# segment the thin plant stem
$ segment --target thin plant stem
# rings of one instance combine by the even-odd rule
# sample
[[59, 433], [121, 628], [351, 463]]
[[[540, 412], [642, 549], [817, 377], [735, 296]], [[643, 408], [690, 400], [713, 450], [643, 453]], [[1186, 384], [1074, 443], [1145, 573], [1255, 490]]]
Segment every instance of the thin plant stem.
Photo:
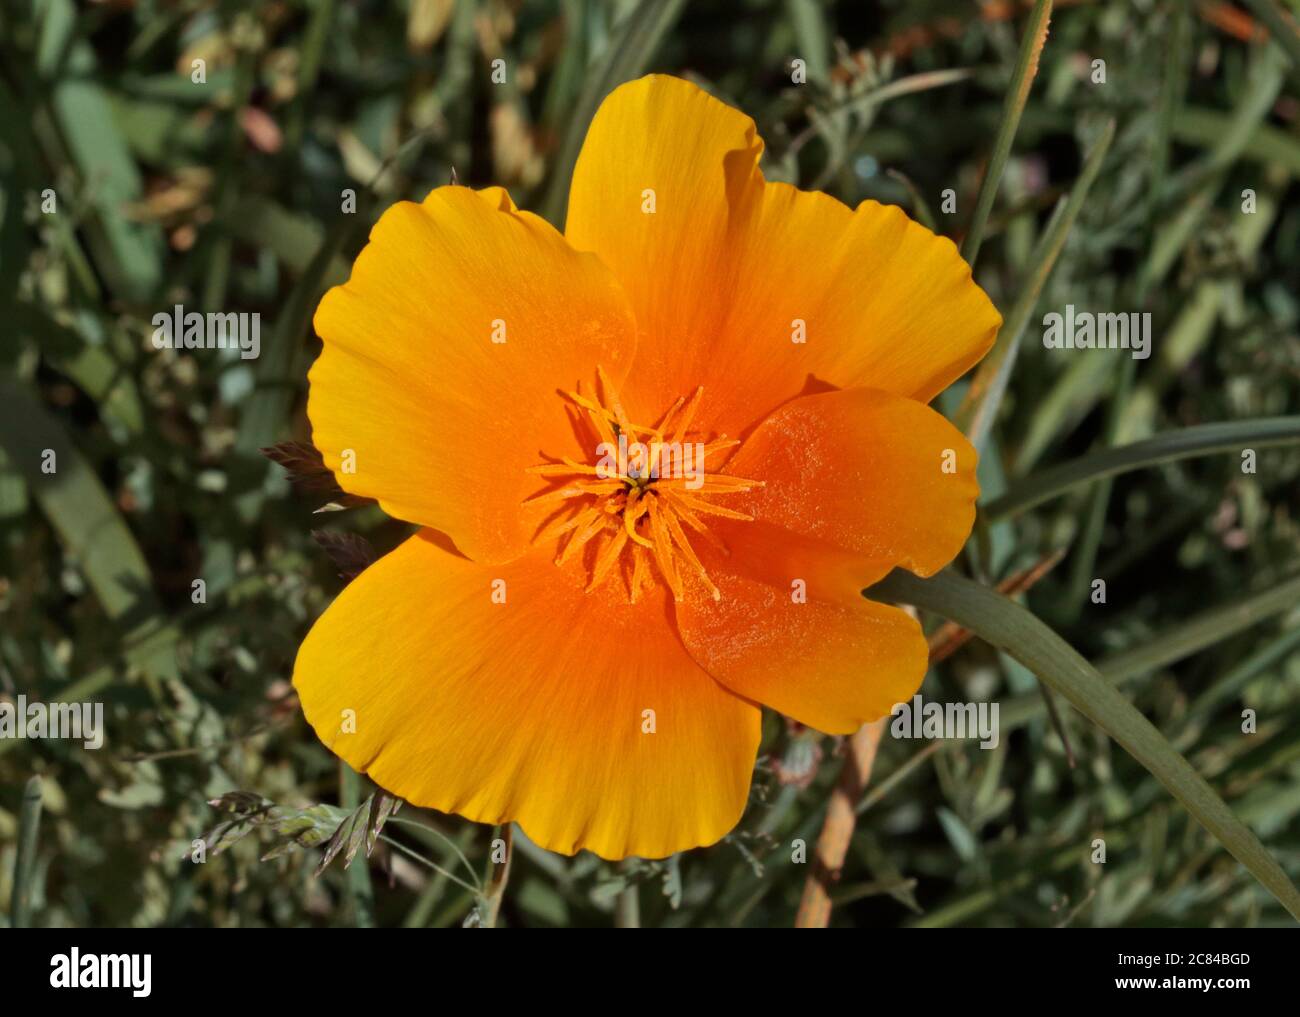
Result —
[[408, 857], [426, 866], [446, 879], [479, 897], [481, 892], [480, 888], [468, 883], [446, 870], [430, 859], [385, 834], [381, 833], [378, 839]]

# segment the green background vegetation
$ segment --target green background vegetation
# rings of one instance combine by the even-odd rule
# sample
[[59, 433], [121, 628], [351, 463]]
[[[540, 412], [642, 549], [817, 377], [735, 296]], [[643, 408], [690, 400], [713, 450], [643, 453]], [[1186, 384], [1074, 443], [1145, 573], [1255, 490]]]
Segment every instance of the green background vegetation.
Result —
[[[596, 103], [614, 84], [652, 69], [685, 75], [754, 117], [767, 143], [766, 173], [842, 197], [893, 202], [958, 241], [1008, 322], [995, 355], [940, 405], [983, 442], [984, 520], [953, 578], [881, 591], [920, 605], [929, 630], [946, 615], [979, 632], [926, 677], [926, 698], [1002, 703], [1000, 746], [883, 739], [834, 897], [833, 923], [863, 925], [1291, 925], [1296, 893], [1277, 868], [1300, 877], [1300, 420], [1300, 168], [1300, 37], [1275, 4], [1120, 0], [1058, 3], [1040, 56], [1032, 45], [1045, 6], [1006, 1], [601, 3], [595, 0], [80, 4], [34, 0], [0, 5], [0, 695], [104, 702], [108, 744], [97, 753], [66, 742], [0, 742], [0, 914], [40, 925], [509, 924], [735, 925], [790, 925], [811, 867], [790, 862], [795, 837], [814, 849], [844, 747], [769, 716], [752, 802], [740, 827], [721, 844], [655, 864], [552, 856], [516, 837], [509, 883], [491, 885], [488, 829], [408, 806], [387, 822], [370, 858], [316, 872], [323, 844], [356, 807], [334, 848], [354, 850], [388, 809], [316, 742], [288, 684], [297, 643], [344, 582], [312, 530], [358, 534], [382, 554], [407, 532], [370, 506], [313, 515], [330, 493], [288, 480], [258, 449], [307, 435], [304, 375], [318, 348], [309, 320], [323, 289], [342, 280], [380, 210], [450, 180], [507, 186], [518, 203], [560, 221], [570, 166]], [[150, 318], [172, 306], [263, 314], [262, 357], [153, 351]], [[1070, 303], [1083, 310], [1152, 312], [1154, 355], [1042, 349], [1041, 317]], [[1073, 656], [1034, 618], [982, 590], [1039, 566], [1047, 571], [1018, 600], [1098, 669]], [[205, 865], [185, 861], [193, 842], [213, 833]], [[336, 536], [335, 559], [365, 554], [362, 544]], [[807, 61], [808, 83], [791, 84], [790, 58]], [[57, 451], [57, 475], [40, 473], [42, 449]], [[1258, 450], [1257, 473], [1242, 473], [1243, 448]], [[357, 214], [340, 213], [345, 188], [358, 194]], [[1241, 733], [1245, 708], [1257, 711], [1257, 733]], [[1096, 837], [1106, 839], [1106, 864], [1090, 862]], [[57, 213], [40, 211], [45, 188], [57, 192]], [[206, 60], [206, 84], [190, 80], [194, 59]]]

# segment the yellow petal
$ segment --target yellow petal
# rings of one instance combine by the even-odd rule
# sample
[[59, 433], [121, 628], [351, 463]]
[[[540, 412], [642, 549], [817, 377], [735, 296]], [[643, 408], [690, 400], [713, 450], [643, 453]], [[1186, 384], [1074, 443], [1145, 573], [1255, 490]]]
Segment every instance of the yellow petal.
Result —
[[894, 704], [911, 698], [924, 678], [929, 653], [918, 623], [903, 611], [793, 575], [784, 584], [753, 576], [735, 550], [726, 559], [707, 549], [700, 555], [721, 595], [717, 600], [696, 588], [675, 609], [682, 640], [698, 663], [729, 689], [828, 734], [844, 734], [889, 713]]
[[866, 201], [854, 210], [828, 196], [765, 181], [757, 165], [763, 147], [751, 119], [683, 80], [655, 75], [620, 86], [605, 100], [593, 121], [575, 171], [565, 235], [577, 248], [596, 252], [623, 282], [641, 330], [636, 369], [623, 389], [633, 416], [653, 413], [664, 400], [704, 385], [707, 422], [733, 436], [815, 382], [836, 387], [867, 386], [926, 401], [976, 363], [992, 343], [1001, 319], [951, 242], [910, 221], [900, 209]]
[[383, 214], [346, 283], [325, 294], [314, 320], [325, 348], [310, 373], [309, 413], [314, 441], [345, 491], [378, 499], [388, 514], [445, 531], [465, 554], [479, 561], [507, 561], [523, 553], [532, 534], [519, 506], [538, 486], [525, 472], [544, 448], [549, 455], [582, 454], [556, 392], [589, 378], [598, 363], [617, 380], [626, 373], [635, 348], [635, 326], [617, 283], [596, 257], [575, 252], [553, 228], [533, 215], [516, 211], [504, 191], [442, 187], [420, 204], [401, 202]]
[[[972, 530], [979, 491], [976, 473], [978, 455], [971, 444], [949, 421], [924, 404], [882, 391], [858, 388], [804, 396], [784, 405], [756, 427], [726, 467], [728, 473], [764, 482], [762, 486], [728, 500], [728, 505], [767, 523], [815, 541], [852, 552], [887, 568], [900, 565], [924, 577], [936, 573], [958, 554]], [[858, 589], [883, 576], [884, 571], [860, 575]], [[744, 540], [752, 540], [741, 525], [728, 530]]]
[[978, 491], [975, 450], [949, 422], [920, 402], [875, 390], [851, 389], [801, 397], [784, 405], [755, 428], [726, 469], [764, 484], [729, 500], [727, 504], [755, 517], [753, 522], [725, 522], [716, 528], [730, 555], [704, 562], [721, 595], [716, 600], [697, 591], [675, 611], [685, 645], [706, 670], [730, 689], [828, 733], [848, 733], [909, 698], [922, 683], [928, 654], [918, 625], [902, 611], [865, 600], [859, 592], [898, 564], [924, 576], [940, 570], [959, 552], [972, 528]]
[[760, 733], [758, 708], [722, 688], [688, 657], [673, 627], [663, 590], [643, 595], [634, 606], [615, 582], [584, 594], [585, 569], [560, 569], [546, 556], [531, 555], [506, 565], [487, 567], [448, 552], [426, 530], [381, 559], [350, 584], [311, 630], [299, 653], [293, 678], [308, 719], [326, 745], [381, 786], [413, 803], [488, 823], [517, 821], [534, 843], [567, 855], [586, 848], [606, 858], [657, 857], [715, 842], [736, 825], [745, 804]]

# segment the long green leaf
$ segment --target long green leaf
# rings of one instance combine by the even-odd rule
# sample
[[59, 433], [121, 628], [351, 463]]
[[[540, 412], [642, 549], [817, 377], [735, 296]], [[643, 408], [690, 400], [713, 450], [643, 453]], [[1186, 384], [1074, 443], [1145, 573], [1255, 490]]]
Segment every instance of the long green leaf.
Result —
[[[1095, 667], [1109, 683], [1122, 684], [1182, 660], [1258, 624], [1300, 602], [1300, 577], [1292, 577], [1251, 596], [1213, 607], [1151, 637], [1140, 646], [1109, 655], [1097, 662]], [[1044, 698], [1036, 692], [1002, 701], [999, 718], [1003, 733], [1022, 727], [1045, 710]], [[1220, 701], [1226, 693], [1221, 690], [1212, 696], [1208, 690], [1188, 710], [1189, 715], [1206, 709], [1207, 704]], [[1262, 663], [1242, 662], [1243, 674], [1267, 665], [1274, 659], [1264, 654]], [[1285, 647], [1288, 640], [1300, 639], [1299, 627], [1280, 639]], [[1228, 688], [1235, 690], [1236, 686], [1238, 669], [1234, 669]]]
[[[1266, 669], [1274, 666], [1300, 649], [1300, 625], [1296, 625], [1277, 634], [1261, 644], [1256, 640], [1257, 649], [1217, 679], [1192, 700], [1181, 718], [1184, 733], [1196, 730], [1197, 726], [1206, 721], [1214, 708], [1228, 699], [1239, 694], [1246, 684]], [[1293, 593], [1291, 603], [1300, 598], [1300, 594]]]
[[10, 310], [10, 319], [17, 334], [31, 336], [48, 361], [96, 401], [102, 417], [125, 428], [132, 435], [140, 435], [145, 429], [145, 410], [137, 385], [119, 354], [109, 343], [93, 344], [85, 342], [77, 332], [57, 321], [46, 312], [33, 305], [20, 303]]
[[[132, 533], [91, 466], [57, 420], [26, 387], [15, 381], [0, 377], [0, 446], [22, 475], [30, 491], [63, 544], [69, 559], [76, 562], [106, 615], [126, 630], [126, 641], [139, 647], [132, 661], [149, 677], [174, 678], [179, 674], [175, 645], [154, 638], [167, 626], [153, 592], [150, 568]], [[0, 753], [13, 742], [0, 741]]]
[[1023, 512], [1082, 484], [1161, 463], [1227, 451], [1240, 451], [1300, 442], [1300, 415], [1191, 426], [1119, 447], [1105, 449], [1042, 471], [1014, 485], [1002, 495], [984, 506], [982, 515], [990, 522]]
[[947, 570], [928, 581], [897, 570], [867, 593], [874, 598], [906, 603], [928, 610], [965, 627], [1020, 662], [1104, 730], [1150, 772], [1298, 921], [1300, 917], [1300, 893], [1255, 835], [1151, 723], [1085, 659], [1029, 611], [999, 593]]

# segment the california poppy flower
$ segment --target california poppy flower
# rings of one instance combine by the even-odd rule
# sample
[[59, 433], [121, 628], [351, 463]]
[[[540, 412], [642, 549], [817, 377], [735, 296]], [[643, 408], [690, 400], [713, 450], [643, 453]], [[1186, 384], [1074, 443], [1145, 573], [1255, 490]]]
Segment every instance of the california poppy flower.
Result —
[[927, 402], [987, 352], [1001, 319], [950, 242], [875, 201], [851, 209], [830, 197], [765, 180], [758, 167], [762, 144], [750, 119], [681, 79], [653, 75], [615, 89], [595, 116], [575, 171], [563, 235], [495, 188], [438, 187], [420, 204], [401, 202], [381, 216], [347, 283], [325, 294], [314, 321], [325, 348], [311, 371], [308, 409], [314, 441], [343, 488], [422, 528], [352, 582], [315, 624], [297, 656], [294, 679], [307, 718], [330, 749], [406, 801], [488, 823], [516, 821], [536, 844], [563, 853], [656, 857], [718, 841], [742, 816], [760, 739], [760, 703], [827, 733], [847, 733], [913, 695], [925, 672], [927, 649], [917, 624], [903, 610], [865, 600], [860, 591], [898, 565], [929, 576], [956, 556], [974, 521], [976, 451]]

